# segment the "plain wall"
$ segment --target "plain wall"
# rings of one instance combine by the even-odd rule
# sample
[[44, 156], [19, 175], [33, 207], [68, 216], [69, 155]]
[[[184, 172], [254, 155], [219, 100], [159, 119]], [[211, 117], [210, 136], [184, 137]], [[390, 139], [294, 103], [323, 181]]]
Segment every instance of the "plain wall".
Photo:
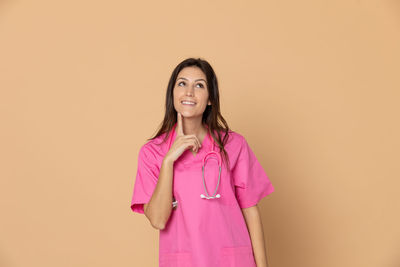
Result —
[[0, 1], [0, 197], [0, 267], [158, 266], [158, 231], [152, 228], [145, 216], [131, 211], [130, 204], [136, 173], [138, 151], [141, 145], [154, 134], [164, 115], [165, 90], [173, 68], [186, 57], [200, 57], [211, 62], [219, 80], [222, 112], [231, 129], [245, 136], [275, 187], [275, 192], [260, 202], [270, 267], [400, 267], [400, 143], [399, 139], [400, 1], [363, 1], [359, 0], [317, 1], [51, 1]]

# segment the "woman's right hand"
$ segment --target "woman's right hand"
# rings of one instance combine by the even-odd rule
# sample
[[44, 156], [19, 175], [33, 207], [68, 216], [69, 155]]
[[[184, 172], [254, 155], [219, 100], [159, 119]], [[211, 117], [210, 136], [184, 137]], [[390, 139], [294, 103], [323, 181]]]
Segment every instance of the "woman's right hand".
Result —
[[199, 140], [196, 136], [197, 135], [185, 135], [183, 132], [183, 119], [182, 115], [178, 112], [177, 113], [177, 117], [176, 136], [174, 142], [171, 146], [165, 157], [166, 158], [172, 162], [176, 160], [182, 155], [185, 150], [189, 148], [193, 151], [198, 152], [199, 147], [201, 147], [201, 144]]

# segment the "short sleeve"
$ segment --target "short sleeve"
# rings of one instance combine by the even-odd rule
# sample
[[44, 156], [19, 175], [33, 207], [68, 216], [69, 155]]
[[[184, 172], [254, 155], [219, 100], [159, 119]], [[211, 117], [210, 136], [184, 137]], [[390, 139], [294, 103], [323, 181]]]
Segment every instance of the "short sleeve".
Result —
[[256, 205], [260, 200], [274, 191], [274, 188], [263, 168], [257, 159], [254, 153], [243, 136], [241, 136], [242, 142], [237, 161], [232, 171], [232, 176], [234, 181], [236, 198], [239, 204], [240, 208], [247, 208]]
[[144, 214], [144, 209], [143, 204], [148, 203], [150, 199], [157, 184], [159, 173], [159, 169], [154, 158], [151, 153], [146, 146], [142, 146], [139, 152], [137, 169], [136, 178], [134, 186], [133, 193], [131, 201], [131, 208], [133, 212]]

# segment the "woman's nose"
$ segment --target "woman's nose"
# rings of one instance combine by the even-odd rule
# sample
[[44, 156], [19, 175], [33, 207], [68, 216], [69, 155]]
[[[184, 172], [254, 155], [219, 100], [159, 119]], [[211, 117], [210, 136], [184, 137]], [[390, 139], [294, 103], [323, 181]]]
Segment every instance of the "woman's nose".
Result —
[[193, 94], [194, 90], [193, 87], [191, 87], [189, 86], [186, 91], [186, 95], [191, 96], [193, 96], [194, 92]]

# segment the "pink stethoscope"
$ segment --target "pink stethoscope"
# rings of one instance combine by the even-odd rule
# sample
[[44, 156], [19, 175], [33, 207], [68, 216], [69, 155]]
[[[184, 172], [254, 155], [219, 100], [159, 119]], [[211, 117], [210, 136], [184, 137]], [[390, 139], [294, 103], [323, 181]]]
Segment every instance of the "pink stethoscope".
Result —
[[[210, 199], [221, 198], [220, 194], [216, 194], [219, 186], [221, 173], [221, 158], [220, 154], [216, 151], [214, 150], [215, 146], [214, 140], [213, 139], [209, 132], [208, 132], [206, 138], [209, 137], [212, 141], [212, 150], [208, 152], [207, 153], [204, 157], [202, 161], [202, 177], [204, 188], [206, 195], [202, 194], [200, 196], [201, 198], [206, 199]], [[218, 182], [215, 190], [213, 195], [211, 197], [208, 193], [206, 186], [204, 177], [205, 167], [207, 160], [211, 158], [212, 159], [216, 159], [218, 163], [219, 169]], [[170, 148], [171, 144], [173, 135], [177, 124], [175, 123], [174, 127], [173, 125], [172, 131], [170, 135], [168, 146], [168, 151]], [[178, 201], [174, 201], [176, 202], [173, 202], [173, 206], [175, 207]], [[217, 157], [212, 157], [210, 156], [214, 155]]]

